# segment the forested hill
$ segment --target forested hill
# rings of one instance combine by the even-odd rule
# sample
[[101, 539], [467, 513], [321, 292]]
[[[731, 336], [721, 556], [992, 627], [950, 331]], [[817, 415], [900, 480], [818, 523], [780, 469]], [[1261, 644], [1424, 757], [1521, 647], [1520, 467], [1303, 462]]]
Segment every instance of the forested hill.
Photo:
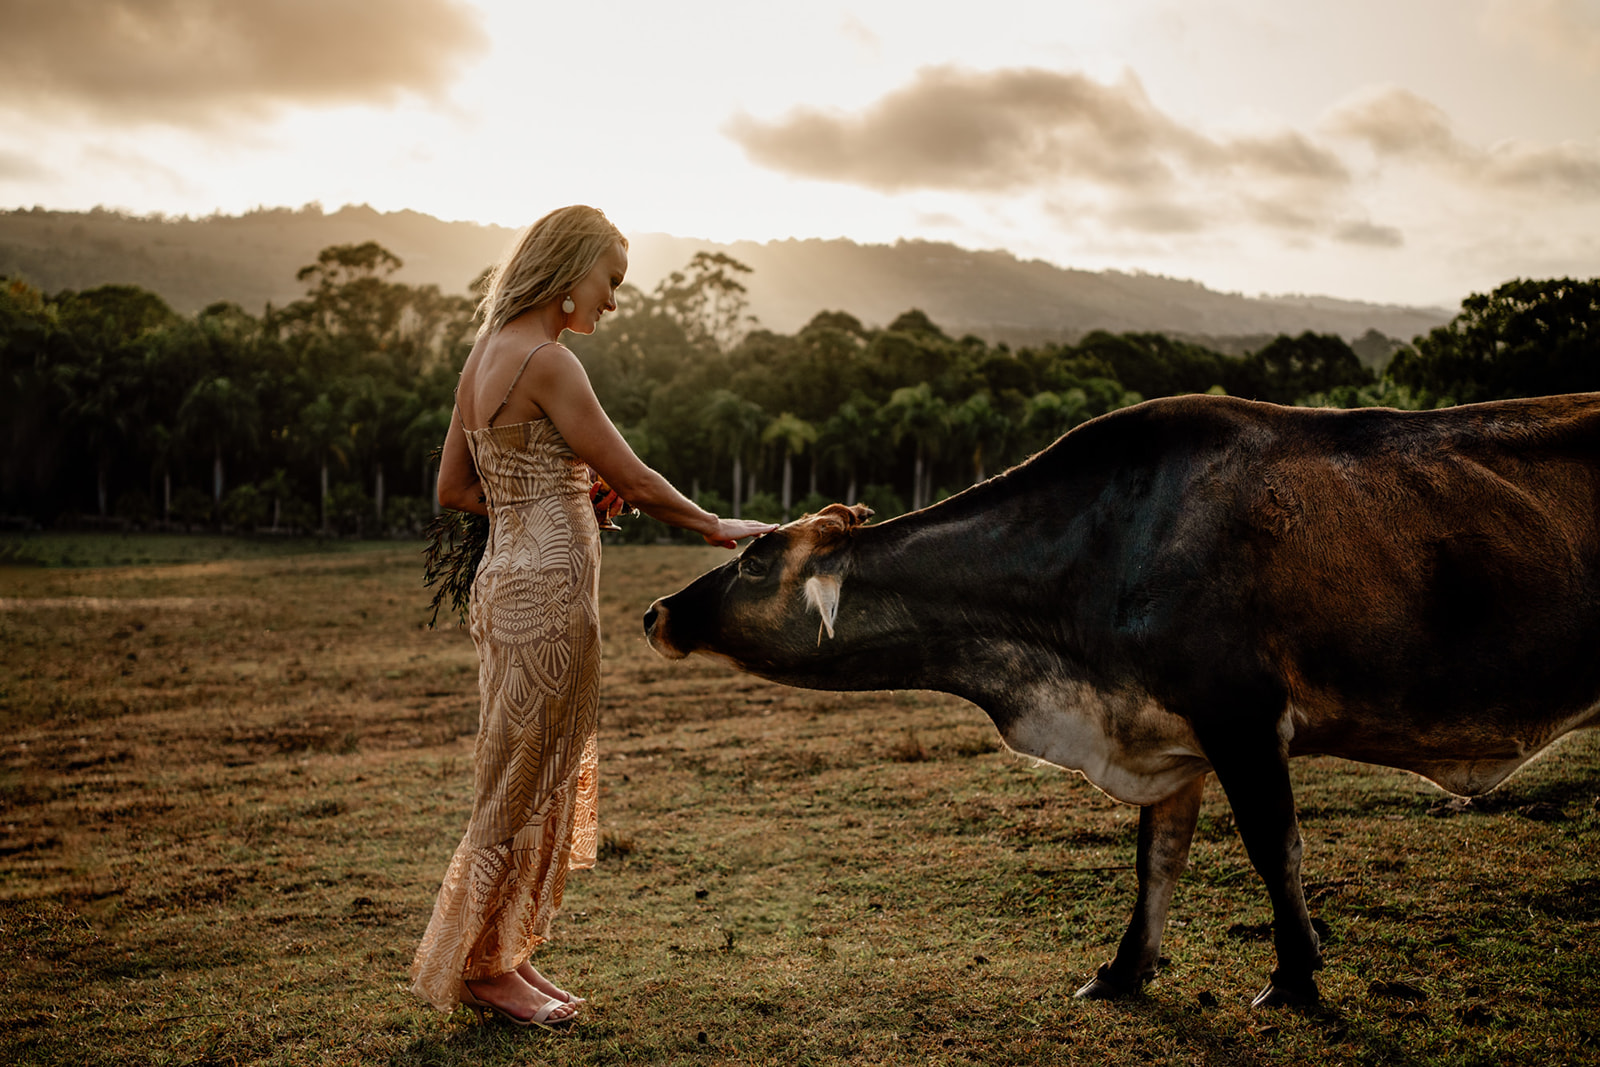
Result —
[[[1355, 338], [1371, 330], [1405, 341], [1451, 319], [1450, 310], [1369, 304], [1318, 297], [1253, 298], [1210, 290], [1198, 283], [1152, 275], [1069, 270], [1003, 253], [969, 251], [947, 244], [908, 240], [891, 245], [859, 245], [846, 240], [715, 243], [659, 234], [632, 234], [630, 282], [646, 291], [701, 250], [726, 252], [755, 270], [746, 276], [750, 310], [768, 330], [793, 333], [821, 310], [847, 311], [869, 326], [884, 325], [906, 310], [917, 307], [955, 336], [968, 333], [1016, 345], [1074, 340], [1090, 330], [1151, 331], [1211, 340], [1221, 350], [1239, 349], [1228, 338], [1261, 339], [1309, 330]], [[305, 294], [295, 274], [327, 246], [375, 241], [405, 261], [395, 279], [415, 285], [434, 284], [447, 293], [461, 293], [515, 234], [508, 228], [442, 220], [411, 211], [382, 213], [361, 205], [326, 213], [312, 206], [197, 219], [133, 217], [99, 209], [84, 213], [29, 210], [0, 211], [0, 275], [20, 277], [48, 293], [124, 282], [156, 292], [181, 313], [193, 313], [217, 301], [230, 301], [257, 315], [269, 303], [281, 307]]]

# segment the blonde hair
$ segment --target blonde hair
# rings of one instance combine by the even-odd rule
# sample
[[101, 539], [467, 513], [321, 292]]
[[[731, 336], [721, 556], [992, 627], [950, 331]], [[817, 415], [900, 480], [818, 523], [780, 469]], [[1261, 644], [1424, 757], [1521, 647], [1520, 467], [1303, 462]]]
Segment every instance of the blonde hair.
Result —
[[597, 209], [580, 204], [552, 211], [521, 232], [510, 254], [494, 267], [485, 284], [485, 293], [476, 311], [484, 318], [479, 335], [492, 335], [518, 315], [568, 294], [590, 271], [612, 245], [629, 246], [625, 236]]

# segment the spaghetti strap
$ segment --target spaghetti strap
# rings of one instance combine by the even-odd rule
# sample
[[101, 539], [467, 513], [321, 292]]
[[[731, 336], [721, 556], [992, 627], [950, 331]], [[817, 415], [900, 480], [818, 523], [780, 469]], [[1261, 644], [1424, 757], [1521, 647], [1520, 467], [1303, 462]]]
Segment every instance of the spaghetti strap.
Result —
[[536, 346], [527, 353], [516, 375], [508, 387], [505, 397], [486, 423], [485, 428], [492, 427], [495, 420], [508, 404], [511, 394], [534, 354], [547, 345], [558, 343], [554, 341], [548, 341]]

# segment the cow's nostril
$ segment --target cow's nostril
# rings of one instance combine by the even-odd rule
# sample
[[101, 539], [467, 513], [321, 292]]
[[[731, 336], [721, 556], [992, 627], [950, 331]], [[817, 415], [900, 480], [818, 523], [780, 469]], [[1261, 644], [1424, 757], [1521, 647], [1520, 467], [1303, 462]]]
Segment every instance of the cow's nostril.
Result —
[[658, 617], [658, 610], [653, 606], [645, 612], [643, 619], [644, 630], [648, 635], [653, 629]]

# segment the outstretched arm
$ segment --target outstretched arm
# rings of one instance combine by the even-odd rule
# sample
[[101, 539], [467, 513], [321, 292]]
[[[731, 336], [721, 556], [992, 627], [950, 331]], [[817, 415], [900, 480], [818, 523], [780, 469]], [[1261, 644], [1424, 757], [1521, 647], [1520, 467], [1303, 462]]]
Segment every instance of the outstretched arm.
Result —
[[764, 533], [776, 528], [772, 524], [720, 518], [693, 503], [663, 477], [638, 458], [601, 407], [582, 365], [565, 346], [550, 345], [548, 359], [538, 359], [528, 370], [528, 383], [536, 400], [571, 447], [627, 502], [662, 522], [701, 534], [710, 543], [731, 549], [739, 539]]

